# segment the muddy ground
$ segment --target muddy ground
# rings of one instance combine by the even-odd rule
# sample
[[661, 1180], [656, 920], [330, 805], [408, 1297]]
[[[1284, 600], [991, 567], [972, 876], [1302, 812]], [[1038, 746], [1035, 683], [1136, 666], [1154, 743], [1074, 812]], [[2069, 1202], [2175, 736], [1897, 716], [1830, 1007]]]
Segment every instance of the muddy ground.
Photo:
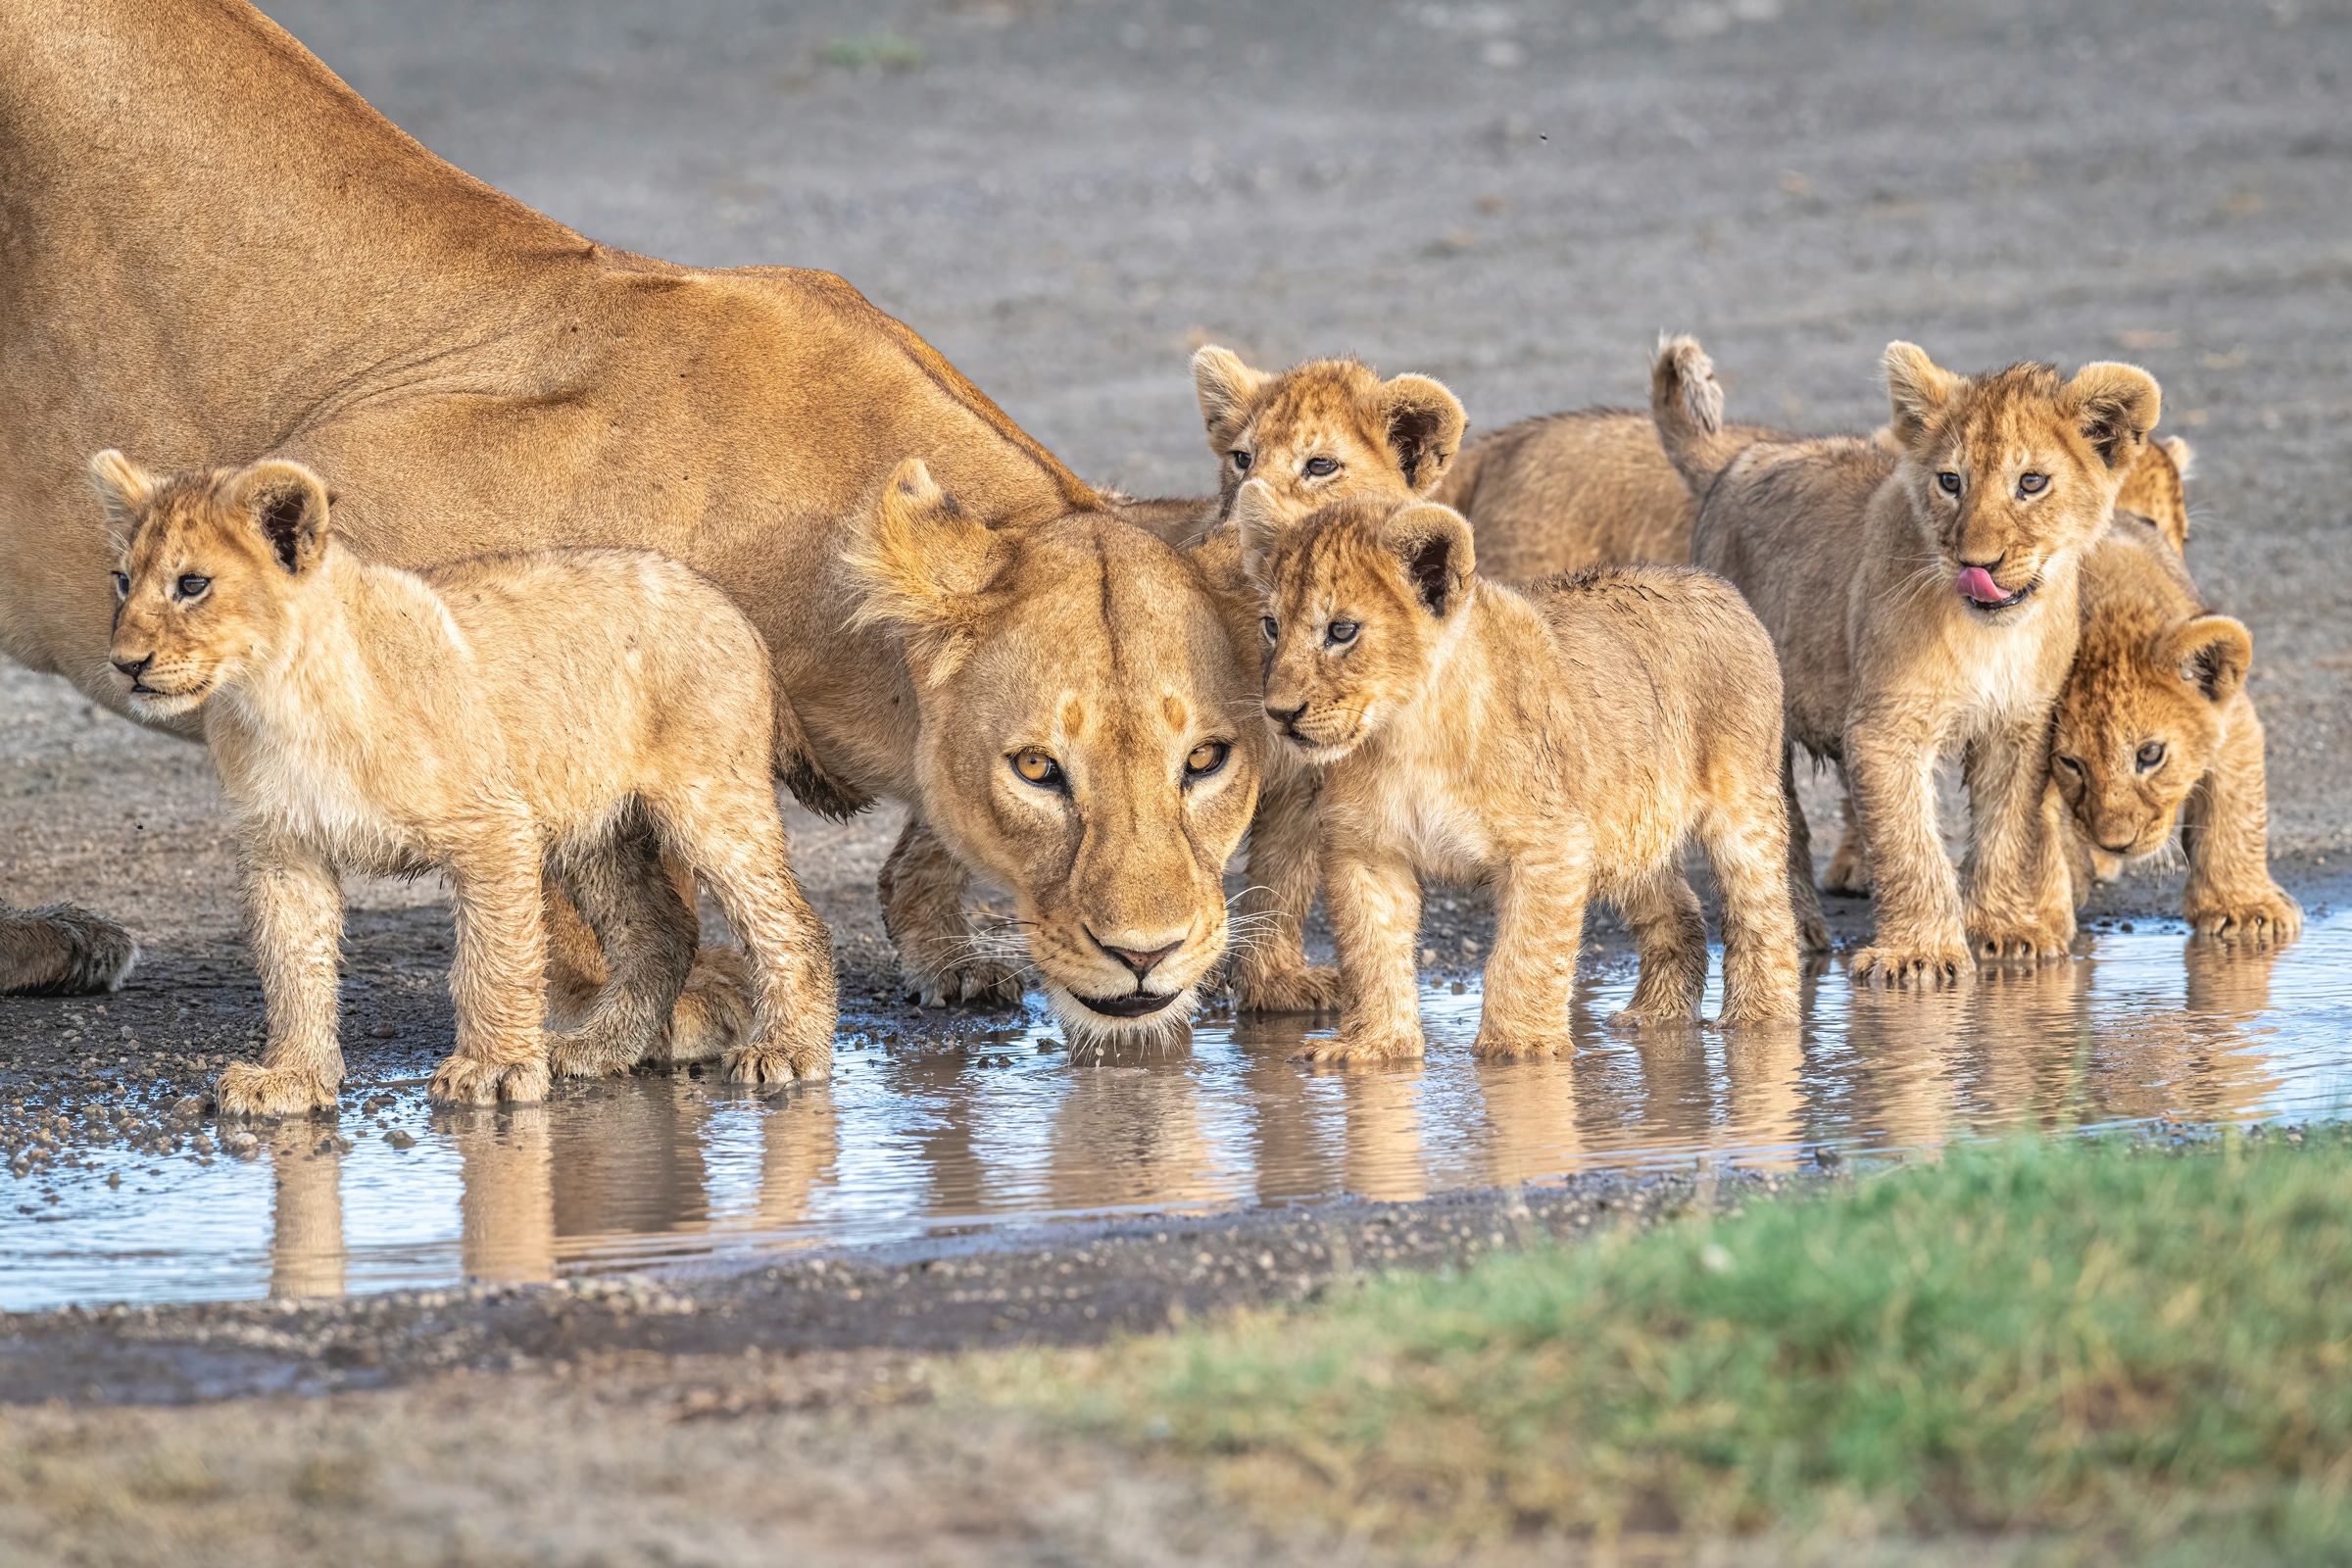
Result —
[[[2310, 906], [2342, 899], [2352, 836], [2352, 554], [2343, 323], [2352, 319], [2352, 7], [2309, 2], [1890, 5], [1806, 0], [1613, 4], [821, 4], [279, 0], [266, 9], [433, 150], [603, 241], [705, 265], [788, 262], [835, 269], [924, 334], [1081, 473], [1140, 493], [1190, 493], [1211, 481], [1183, 362], [1190, 347], [1218, 340], [1264, 365], [1342, 350], [1446, 379], [1482, 428], [1560, 406], [1642, 400], [1646, 347], [1661, 327], [1703, 334], [1740, 415], [1816, 430], [1867, 428], [1885, 416], [1872, 367], [1889, 337], [1917, 339], [1949, 366], [2129, 357], [2164, 382], [2165, 425], [2198, 447], [2192, 564], [2213, 602], [2254, 628], [2278, 876]], [[857, 1561], [1159, 1561], [1176, 1545], [1131, 1520], [1196, 1518], [1182, 1478], [1124, 1480], [1099, 1458], [900, 1429], [866, 1438], [792, 1402], [676, 1417], [754, 1339], [579, 1341], [631, 1368], [595, 1423], [560, 1342], [503, 1341], [501, 1324], [608, 1310], [459, 1297], [430, 1311], [527, 1368], [195, 1413], [9, 1412], [0, 1447], [122, 1440], [167, 1478], [142, 1494], [100, 1465], [82, 1514], [0, 1491], [0, 1537], [39, 1555], [174, 1559], [172, 1544], [325, 1528], [361, 1560], [583, 1561], [626, 1539], [598, 1476], [711, 1464], [671, 1508], [626, 1488], [653, 1533], [609, 1559], [764, 1560], [778, 1539]], [[203, 754], [97, 713], [58, 681], [0, 670], [0, 894], [20, 905], [71, 898], [127, 920], [146, 956], [116, 999], [0, 1004], [0, 1147], [27, 1148], [30, 1096], [69, 1151], [92, 1106], [175, 1158], [211, 1157], [171, 1107], [260, 1036], [259, 993], [239, 947], [229, 844]], [[169, 1505], [172, 1453], [265, 1430], [298, 1448], [402, 1420], [448, 1439], [438, 1472], [402, 1472], [457, 1516], [521, 1476], [448, 1457], [528, 1443], [579, 1510], [528, 1504], [532, 1546], [434, 1533], [355, 1485], [251, 1461], [271, 1502], [225, 1535], [200, 1488]], [[344, 1028], [355, 1082], [416, 1075], [448, 1047], [447, 915], [432, 885], [355, 888]], [[897, 819], [887, 808], [840, 828], [793, 814], [795, 863], [840, 946], [847, 1025], [903, 1028], [871, 887]], [[0, 1398], [137, 1399], [250, 1391], [251, 1377], [149, 1376], [127, 1325], [14, 1319]], [[1128, 1306], [1065, 1331], [1165, 1321], [1164, 1268], [1194, 1246], [1190, 1233], [1110, 1256], [1102, 1288]], [[917, 1268], [897, 1291], [938, 1292], [942, 1344], [1066, 1332], [946, 1312], [955, 1285]], [[839, 1348], [765, 1379], [869, 1382], [906, 1349]], [[822, 1446], [821, 1475], [796, 1467], [747, 1514], [745, 1455]], [[2176, 906], [2178, 871], [2125, 883], [2101, 907], [2145, 918]], [[368, 1366], [292, 1355], [308, 1389], [392, 1376], [399, 1354]], [[770, 1314], [769, 1351], [842, 1344], [798, 1306]], [[1483, 934], [1475, 907], [1429, 940], [1448, 956]], [[544, 1396], [567, 1413], [514, 1435], [497, 1424]], [[0, 1184], [0, 1224], [39, 1201], [24, 1181]], [[930, 1018], [943, 1047], [986, 1019]], [[1200, 1555], [1235, 1557], [1238, 1538], [1199, 1538]]]

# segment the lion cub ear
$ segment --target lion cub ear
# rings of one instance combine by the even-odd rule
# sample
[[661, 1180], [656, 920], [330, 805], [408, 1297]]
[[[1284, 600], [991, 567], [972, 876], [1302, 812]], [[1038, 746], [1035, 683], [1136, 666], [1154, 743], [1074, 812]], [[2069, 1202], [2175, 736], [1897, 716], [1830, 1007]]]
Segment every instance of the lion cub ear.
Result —
[[1457, 398], [1438, 380], [1420, 374], [1401, 374], [1382, 384], [1377, 394], [1378, 416], [1390, 451], [1408, 486], [1418, 494], [1427, 495], [1444, 475], [1458, 451], [1466, 426], [1466, 416]]
[[995, 536], [936, 484], [922, 460], [909, 458], [898, 466], [860, 521], [848, 547], [846, 562], [863, 596], [854, 618], [856, 625], [885, 624], [901, 630], [918, 678], [933, 686], [950, 678], [967, 656], [986, 604]]
[[231, 478], [225, 492], [228, 504], [249, 513], [282, 566], [297, 575], [316, 564], [323, 552], [328, 533], [330, 504], [327, 489], [316, 473], [299, 464], [285, 461], [265, 461], [249, 466]]
[[1424, 503], [1401, 508], [1381, 524], [1380, 544], [1400, 560], [1422, 605], [1441, 620], [1458, 609], [1467, 598], [1474, 576], [1475, 563], [1471, 529], [1461, 514], [1444, 506]]
[[1197, 351], [1192, 360], [1193, 376], [1209, 447], [1222, 460], [1248, 424], [1252, 401], [1271, 377], [1247, 366], [1237, 355], [1221, 347], [1209, 344]]
[[94, 455], [87, 464], [88, 478], [106, 515], [111, 541], [118, 555], [126, 551], [135, 528], [137, 514], [151, 501], [156, 485], [154, 477], [131, 463], [121, 451], [109, 448]]
[[1939, 368], [1919, 346], [1899, 340], [1887, 344], [1882, 359], [1887, 380], [1892, 416], [1890, 428], [1896, 445], [1906, 451], [1919, 439], [1959, 389], [1966, 385], [1967, 378]]
[[2064, 402], [2083, 438], [2095, 449], [2111, 472], [2125, 473], [2138, 461], [2147, 432], [2156, 424], [2161, 413], [2161, 391], [2155, 379], [2137, 367], [2115, 362], [2096, 362], [2082, 366], [2064, 389]]
[[1272, 488], [1264, 479], [1247, 480], [1236, 493], [1230, 514], [1239, 537], [1245, 575], [1262, 591], [1271, 591], [1272, 584], [1265, 579], [1273, 551], [1287, 521]]
[[2230, 700], [2242, 687], [2251, 665], [2252, 648], [2250, 632], [2240, 621], [2225, 615], [2209, 614], [2184, 619], [2160, 635], [2154, 655], [2160, 665], [2177, 669], [2181, 677], [2217, 705]]

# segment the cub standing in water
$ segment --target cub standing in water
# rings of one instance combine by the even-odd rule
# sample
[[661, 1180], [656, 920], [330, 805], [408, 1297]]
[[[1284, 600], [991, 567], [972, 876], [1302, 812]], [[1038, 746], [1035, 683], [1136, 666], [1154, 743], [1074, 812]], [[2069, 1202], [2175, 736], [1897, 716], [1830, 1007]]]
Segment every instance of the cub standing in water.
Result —
[[1798, 1008], [1798, 954], [1787, 879], [1787, 827], [1779, 786], [1781, 702], [1771, 641], [1728, 582], [1689, 567], [1597, 568], [1518, 591], [1477, 576], [1469, 525], [1446, 507], [1399, 499], [1338, 502], [1286, 524], [1280, 500], [1251, 479], [1233, 504], [1247, 568], [1266, 607], [1266, 714], [1291, 744], [1325, 768], [1319, 810], [1326, 887], [1340, 961], [1343, 1020], [1337, 1039], [1308, 1053], [1319, 1059], [1368, 1059], [1423, 1054], [1414, 964], [1422, 873], [1494, 885], [1498, 919], [1475, 1051], [1493, 1056], [1567, 1050], [1570, 995], [1588, 897], [1597, 892], [1624, 911], [1642, 953], [1640, 980], [1624, 1022], [1694, 1021], [1709, 963], [1703, 913], [1679, 865], [1689, 840], [1702, 842], [1724, 895], [1726, 1023], [1795, 1018]]
[[[1663, 446], [1700, 504], [1693, 529], [1693, 559], [1734, 581], [1774, 636], [1787, 697], [1787, 744], [1841, 762], [1852, 791], [1878, 902], [1874, 942], [1851, 958], [1855, 977], [1956, 983], [1979, 958], [2033, 960], [2060, 956], [2075, 933], [2073, 899], [2054, 810], [2045, 808], [2052, 706], [2077, 652], [2080, 560], [2108, 523], [2115, 497], [2160, 413], [2160, 388], [2142, 369], [2115, 363], [2087, 364], [2069, 381], [2044, 365], [2022, 365], [1976, 378], [1945, 372], [1908, 342], [1886, 349], [1894, 450], [1863, 438], [1757, 440], [1723, 429], [1721, 390], [1696, 340], [1680, 336], [1663, 344], [1654, 365], [1652, 411]], [[1966, 901], [1937, 832], [1933, 771], [1939, 753], [1960, 746], [1972, 814]], [[1792, 879], [1812, 902], [1809, 848], [1787, 758]]]
[[[760, 637], [717, 586], [649, 552], [568, 549], [461, 562], [417, 573], [370, 563], [342, 548], [329, 530], [329, 495], [312, 471], [285, 461], [154, 478], [110, 450], [90, 463], [119, 548], [113, 659], [141, 716], [159, 719], [202, 706], [206, 739], [243, 832], [254, 946], [270, 1012], [263, 1062], [230, 1066], [216, 1089], [222, 1114], [279, 1114], [333, 1107], [343, 1068], [336, 1028], [342, 871], [448, 873], [456, 906], [456, 1050], [431, 1080], [437, 1101], [539, 1100], [556, 1072], [619, 1073], [657, 1049], [695, 952], [659, 856], [671, 850], [713, 890], [752, 959], [754, 1028], [723, 1059], [727, 1077], [755, 1081], [826, 1075], [836, 1012], [829, 936], [802, 898], [790, 870], [771, 782], [779, 717]], [[612, 982], [579, 1031], [550, 1037], [543, 1027], [547, 941], [542, 918], [542, 870], [562, 883], [605, 947]]]

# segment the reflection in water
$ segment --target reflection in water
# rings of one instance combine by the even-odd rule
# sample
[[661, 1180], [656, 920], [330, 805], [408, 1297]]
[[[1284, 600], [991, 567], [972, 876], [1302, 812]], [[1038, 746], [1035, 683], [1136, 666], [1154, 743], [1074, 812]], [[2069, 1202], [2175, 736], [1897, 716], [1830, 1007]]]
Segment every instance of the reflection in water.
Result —
[[429, 1114], [411, 1089], [383, 1115], [270, 1128], [257, 1159], [173, 1167], [159, 1194], [130, 1154], [101, 1148], [47, 1224], [0, 1217], [0, 1306], [116, 1298], [313, 1295], [463, 1279], [520, 1283], [703, 1258], [726, 1266], [788, 1248], [866, 1244], [1082, 1215], [1298, 1201], [1343, 1193], [1396, 1200], [1465, 1186], [1542, 1181], [1598, 1165], [1689, 1164], [1695, 1157], [1788, 1167], [1823, 1144], [1862, 1152], [1932, 1149], [1952, 1137], [2173, 1117], [2206, 1120], [2340, 1115], [2352, 1072], [2352, 919], [2328, 919], [2281, 952], [2155, 934], [2096, 937], [2076, 960], [1930, 993], [1858, 988], [1834, 965], [1808, 975], [1801, 1027], [1616, 1031], [1600, 1023], [1631, 994], [1632, 964], [1612, 959], [1580, 986], [1570, 1049], [1553, 1058], [1484, 1063], [1468, 1056], [1480, 998], [1438, 984], [1423, 994], [1431, 1050], [1424, 1062], [1378, 1069], [1309, 1069], [1289, 1058], [1326, 1021], [1203, 1019], [1189, 1049], [1083, 1062], [1035, 1049], [1045, 1019], [968, 1040], [969, 1051], [884, 1052], [845, 1041], [834, 1082], [758, 1096], [685, 1074], [564, 1088], [544, 1107]]

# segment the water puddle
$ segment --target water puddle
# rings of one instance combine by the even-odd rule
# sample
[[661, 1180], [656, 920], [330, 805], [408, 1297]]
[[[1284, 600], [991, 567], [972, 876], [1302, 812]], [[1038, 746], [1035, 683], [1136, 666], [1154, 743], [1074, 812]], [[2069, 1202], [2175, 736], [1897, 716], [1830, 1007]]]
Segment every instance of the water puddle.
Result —
[[1189, 1052], [1073, 1063], [1040, 1014], [950, 1050], [941, 1042], [844, 1035], [833, 1083], [759, 1097], [686, 1075], [565, 1089], [544, 1108], [433, 1113], [416, 1086], [383, 1093], [376, 1111], [262, 1130], [256, 1151], [199, 1165], [99, 1146], [47, 1203], [19, 1203], [0, 1218], [0, 1307], [363, 1292], [473, 1279], [516, 1282], [686, 1264], [722, 1267], [783, 1250], [870, 1245], [1125, 1213], [1295, 1202], [1347, 1193], [1380, 1199], [1706, 1157], [1786, 1168], [1825, 1146], [1857, 1154], [1928, 1150], [1956, 1137], [2034, 1127], [2337, 1117], [2352, 1095], [2352, 917], [2334, 916], [2278, 953], [2240, 950], [2152, 929], [2098, 934], [2075, 960], [1936, 995], [1857, 991], [1839, 966], [1808, 981], [1804, 1027], [1744, 1040], [1712, 1030], [1636, 1039], [1599, 1024], [1632, 992], [1631, 962], [1607, 964], [1581, 993], [1575, 1054], [1562, 1060], [1485, 1064], [1468, 1056], [1479, 997], [1439, 980], [1423, 992], [1431, 1054], [1417, 1067], [1318, 1071], [1287, 1059], [1309, 1032], [1300, 1021], [1203, 1021]]

